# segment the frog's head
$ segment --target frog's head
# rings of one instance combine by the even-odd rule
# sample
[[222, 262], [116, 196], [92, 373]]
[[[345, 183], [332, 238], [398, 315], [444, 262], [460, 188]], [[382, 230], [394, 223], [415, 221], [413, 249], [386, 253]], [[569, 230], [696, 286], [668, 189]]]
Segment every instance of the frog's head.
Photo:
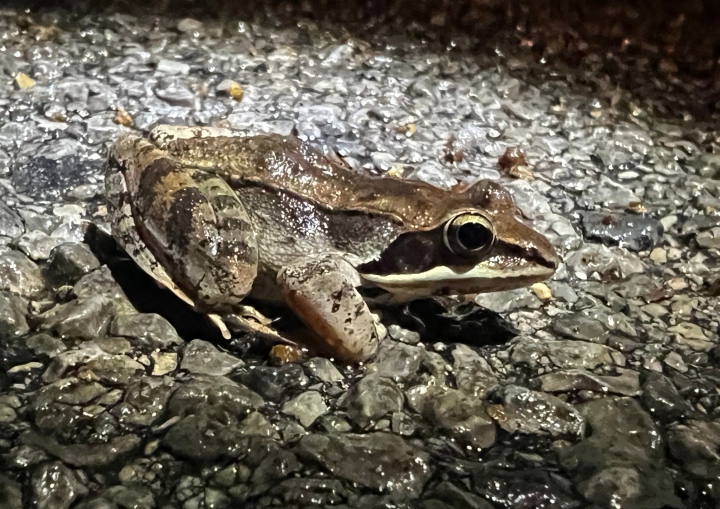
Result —
[[376, 260], [362, 265], [357, 270], [368, 284], [389, 293], [387, 300], [396, 302], [431, 296], [473, 294], [512, 289], [527, 286], [551, 277], [558, 265], [558, 257], [554, 248], [546, 238], [519, 220], [516, 208], [509, 191], [493, 181], [483, 180], [468, 188], [465, 192], [456, 194], [452, 205], [439, 223], [430, 228], [409, 229], [394, 239]]

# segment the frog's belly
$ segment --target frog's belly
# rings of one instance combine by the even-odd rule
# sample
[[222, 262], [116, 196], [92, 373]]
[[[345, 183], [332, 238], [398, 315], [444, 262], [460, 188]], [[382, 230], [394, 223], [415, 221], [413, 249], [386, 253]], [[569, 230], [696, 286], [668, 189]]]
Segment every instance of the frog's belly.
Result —
[[356, 265], [368, 262], [378, 257], [382, 249], [402, 232], [398, 224], [365, 213], [348, 211], [330, 211], [300, 199], [290, 194], [265, 188], [247, 186], [235, 190], [247, 211], [254, 229], [258, 246], [259, 261], [258, 274], [252, 288], [251, 296], [258, 299], [272, 301], [282, 300], [276, 282], [276, 274], [282, 267], [327, 256], [339, 256]]

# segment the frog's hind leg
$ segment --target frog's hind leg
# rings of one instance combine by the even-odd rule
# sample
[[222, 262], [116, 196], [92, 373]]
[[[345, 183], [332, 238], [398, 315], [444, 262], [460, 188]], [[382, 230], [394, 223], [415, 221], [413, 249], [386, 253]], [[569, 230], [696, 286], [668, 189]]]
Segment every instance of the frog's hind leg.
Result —
[[127, 250], [143, 269], [168, 287], [178, 289], [200, 311], [210, 314], [231, 312], [250, 291], [257, 272], [258, 255], [255, 235], [244, 207], [234, 192], [224, 180], [194, 168], [185, 167], [146, 140], [136, 135], [125, 135], [111, 147], [106, 184], [109, 201], [116, 215], [113, 219], [114, 236], [127, 246]]
[[[113, 235], [118, 243], [141, 269], [187, 304], [194, 308], [194, 303], [190, 297], [177, 286], [164, 268], [145, 244], [138, 234], [132, 214], [131, 206], [127, 200], [127, 187], [122, 174], [118, 172], [110, 172], [106, 178], [106, 185], [109, 217]], [[216, 325], [225, 339], [229, 339], [231, 335], [226, 325], [218, 315], [211, 314], [207, 317]]]

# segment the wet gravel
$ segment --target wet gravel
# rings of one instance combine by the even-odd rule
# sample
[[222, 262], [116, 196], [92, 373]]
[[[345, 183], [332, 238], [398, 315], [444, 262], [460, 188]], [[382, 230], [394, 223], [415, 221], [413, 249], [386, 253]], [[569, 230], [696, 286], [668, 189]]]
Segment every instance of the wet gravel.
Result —
[[[720, 162], [714, 113], [698, 118], [692, 79], [655, 69], [645, 60], [588, 53], [575, 68], [549, 61], [511, 39], [479, 40], [458, 33], [443, 37], [419, 25], [390, 23], [354, 33], [310, 21], [279, 23], [263, 18], [208, 20], [111, 14], [70, 17], [60, 10], [34, 15], [4, 7], [0, 12], [0, 223], [0, 508], [79, 509], [280, 507], [563, 508], [712, 508], [720, 506], [720, 346], [717, 341], [720, 286]], [[481, 177], [501, 180], [515, 195], [519, 210], [562, 252], [563, 264], [547, 285], [478, 297], [477, 303], [501, 315], [508, 323], [480, 342], [485, 316], [466, 311], [465, 345], [458, 324], [414, 330], [403, 320], [389, 325], [389, 337], [368, 365], [352, 368], [318, 358], [274, 366], [259, 349], [216, 340], [201, 326], [183, 328], [175, 319], [188, 311], [153, 301], [156, 289], [116, 253], [105, 257], [83, 244], [85, 221], [105, 226], [102, 178], [106, 145], [125, 129], [148, 129], [159, 123], [218, 125], [299, 135], [344, 156], [358, 171], [388, 172], [446, 187]], [[510, 172], [497, 161], [509, 149], [523, 153], [526, 164]], [[623, 88], [622, 76], [632, 72], [635, 89]]]

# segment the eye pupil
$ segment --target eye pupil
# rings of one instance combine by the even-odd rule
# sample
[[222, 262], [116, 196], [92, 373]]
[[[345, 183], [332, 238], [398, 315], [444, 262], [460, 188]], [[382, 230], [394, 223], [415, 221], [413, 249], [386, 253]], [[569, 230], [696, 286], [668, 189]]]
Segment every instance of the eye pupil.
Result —
[[492, 232], [484, 225], [476, 223], [465, 223], [458, 228], [457, 233], [457, 239], [460, 245], [469, 251], [474, 251], [482, 248], [488, 245], [492, 239]]
[[444, 239], [446, 247], [452, 252], [458, 255], [475, 257], [480, 256], [490, 251], [495, 242], [495, 232], [491, 221], [487, 218], [477, 213], [465, 213], [454, 217], [446, 223], [444, 231]]

